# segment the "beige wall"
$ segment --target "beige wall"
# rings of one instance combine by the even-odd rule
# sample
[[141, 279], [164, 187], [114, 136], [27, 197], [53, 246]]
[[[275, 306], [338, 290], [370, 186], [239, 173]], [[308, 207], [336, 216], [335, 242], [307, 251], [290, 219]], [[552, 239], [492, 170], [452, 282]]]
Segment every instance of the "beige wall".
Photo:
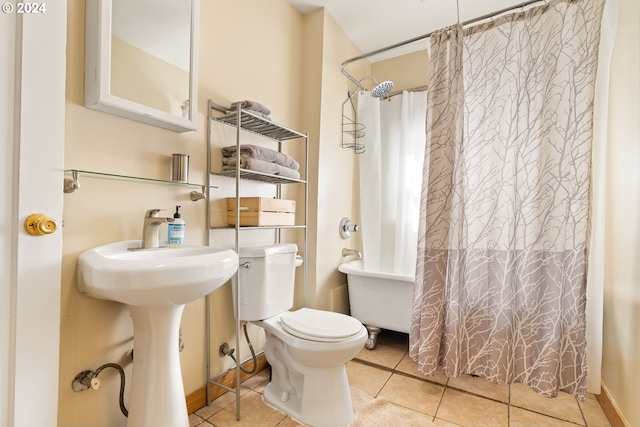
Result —
[[372, 73], [379, 83], [385, 80], [392, 80], [394, 84], [393, 92], [405, 90], [427, 85], [429, 80], [430, 64], [427, 51], [421, 50], [416, 52], [385, 60], [376, 62], [372, 64]]
[[640, 51], [637, 44], [640, 39], [640, 3], [636, 0], [620, 0], [618, 27], [612, 60], [610, 83], [609, 128], [607, 168], [608, 172], [606, 223], [603, 352], [602, 383], [629, 426], [640, 426], [640, 407], [637, 403], [640, 392], [640, 312], [640, 222], [638, 218], [640, 209]]
[[[305, 78], [303, 94], [305, 128], [309, 130], [312, 143], [311, 152], [317, 163], [311, 165], [310, 190], [310, 201], [309, 205], [311, 229], [317, 233], [309, 252], [313, 263], [310, 267], [310, 282], [307, 295], [308, 306], [345, 312], [347, 308], [345, 278], [337, 271], [337, 267], [343, 260], [341, 253], [343, 247], [360, 248], [359, 236], [354, 236], [349, 240], [342, 240], [339, 235], [339, 223], [343, 217], [355, 218], [357, 211], [357, 197], [354, 192], [353, 172], [355, 156], [352, 150], [342, 149], [340, 145], [341, 119], [340, 106], [346, 98], [348, 88], [347, 81], [340, 72], [340, 65], [345, 59], [361, 54], [325, 10], [321, 9], [305, 17], [305, 37], [304, 72]], [[368, 63], [359, 66], [368, 72]]]

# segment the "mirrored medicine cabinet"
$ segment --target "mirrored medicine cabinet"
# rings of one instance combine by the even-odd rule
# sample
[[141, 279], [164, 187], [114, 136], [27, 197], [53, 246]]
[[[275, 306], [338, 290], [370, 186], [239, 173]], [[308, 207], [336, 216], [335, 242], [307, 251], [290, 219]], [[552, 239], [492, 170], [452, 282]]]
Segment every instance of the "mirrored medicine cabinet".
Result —
[[197, 114], [197, 72], [199, 0], [86, 0], [85, 78], [85, 106], [94, 109], [179, 132], [195, 130]]

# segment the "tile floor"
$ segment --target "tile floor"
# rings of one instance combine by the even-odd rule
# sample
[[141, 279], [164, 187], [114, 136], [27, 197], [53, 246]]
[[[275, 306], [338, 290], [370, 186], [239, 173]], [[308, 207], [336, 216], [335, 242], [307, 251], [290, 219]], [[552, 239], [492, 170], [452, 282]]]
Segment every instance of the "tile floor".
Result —
[[[444, 374], [428, 377], [418, 373], [415, 363], [407, 355], [408, 335], [383, 331], [378, 340], [378, 347], [372, 351], [364, 349], [347, 366], [350, 385], [358, 388], [374, 397], [382, 396], [392, 403], [428, 415], [437, 427], [607, 427], [611, 426], [594, 395], [590, 395], [583, 403], [563, 393], [555, 399], [544, 398], [522, 385], [496, 385], [475, 377], [447, 378]], [[236, 420], [235, 394], [227, 393], [190, 416], [191, 427], [296, 427], [298, 423], [263, 403], [261, 394], [269, 379], [268, 369], [244, 382], [241, 391], [241, 421]], [[397, 426], [402, 427], [402, 420], [398, 420]]]

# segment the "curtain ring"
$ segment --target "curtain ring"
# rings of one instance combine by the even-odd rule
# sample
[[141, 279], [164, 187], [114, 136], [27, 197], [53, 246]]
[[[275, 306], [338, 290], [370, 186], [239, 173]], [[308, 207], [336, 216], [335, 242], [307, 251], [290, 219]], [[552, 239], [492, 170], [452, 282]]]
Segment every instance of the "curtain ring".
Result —
[[519, 15], [520, 18], [523, 18], [525, 15], [525, 1], [523, 0], [521, 6], [521, 11]]

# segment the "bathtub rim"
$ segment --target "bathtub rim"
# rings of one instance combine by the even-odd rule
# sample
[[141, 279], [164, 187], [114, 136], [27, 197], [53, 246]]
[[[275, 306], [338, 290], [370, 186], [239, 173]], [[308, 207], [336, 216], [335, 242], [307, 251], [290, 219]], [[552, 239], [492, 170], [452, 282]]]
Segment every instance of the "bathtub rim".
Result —
[[342, 273], [349, 275], [354, 275], [375, 278], [393, 280], [408, 282], [415, 282], [415, 276], [371, 270], [365, 270], [363, 260], [353, 260], [340, 264], [337, 269]]

